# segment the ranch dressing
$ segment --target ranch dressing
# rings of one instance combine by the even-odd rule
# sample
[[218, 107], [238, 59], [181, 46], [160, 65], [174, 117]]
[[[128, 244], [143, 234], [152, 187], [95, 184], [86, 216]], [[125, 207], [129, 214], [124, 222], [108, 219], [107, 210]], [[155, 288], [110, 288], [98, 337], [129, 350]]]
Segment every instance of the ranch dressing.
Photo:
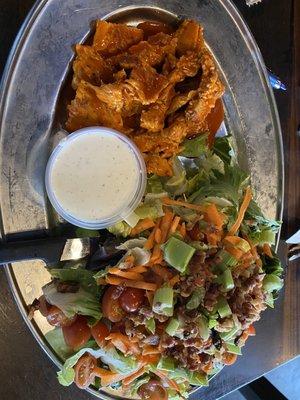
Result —
[[52, 194], [49, 198], [54, 197], [55, 201], [64, 212], [77, 220], [89, 223], [106, 220], [115, 216], [119, 216], [119, 220], [123, 219], [122, 213], [136, 195], [140, 182], [141, 168], [137, 156], [128, 139], [103, 128], [96, 128], [96, 130], [90, 130], [87, 134], [77, 135], [62, 146], [52, 161], [48, 179]]

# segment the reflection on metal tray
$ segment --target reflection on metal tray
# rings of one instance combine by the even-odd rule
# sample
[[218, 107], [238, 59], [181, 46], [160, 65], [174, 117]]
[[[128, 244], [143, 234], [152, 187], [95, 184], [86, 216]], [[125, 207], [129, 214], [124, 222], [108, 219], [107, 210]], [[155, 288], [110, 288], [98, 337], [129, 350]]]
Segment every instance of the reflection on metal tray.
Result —
[[[24, 25], [13, 50], [4, 76], [1, 103], [2, 134], [1, 149], [1, 192], [2, 236], [25, 231], [44, 230], [54, 226], [57, 220], [47, 202], [44, 187], [44, 174], [47, 158], [53, 146], [63, 133], [64, 86], [67, 80], [73, 55], [72, 46], [78, 42], [83, 42], [89, 34], [95, 19], [108, 18], [113, 21], [134, 24], [147, 20], [156, 20], [175, 25], [180, 17], [197, 19], [204, 26], [206, 42], [214, 55], [226, 88], [223, 99], [226, 112], [226, 126], [228, 131], [233, 134], [240, 164], [250, 172], [257, 199], [265, 213], [272, 218], [280, 218], [282, 209], [283, 165], [281, 133], [275, 103], [261, 56], [253, 39], [230, 0], [192, 0], [184, 3], [178, 0], [143, 0], [143, 6], [131, 6], [127, 0], [76, 0], [42, 0], [37, 4]], [[14, 296], [22, 314], [33, 335], [51, 359], [59, 366], [59, 361], [45, 341], [44, 334], [50, 327], [39, 316], [32, 322], [27, 319], [25, 306], [41, 294], [41, 286], [49, 280], [48, 272], [37, 262], [7, 266], [7, 273]], [[92, 393], [104, 399], [112, 398], [109, 394], [88, 389]], [[193, 393], [190, 398], [199, 396]]]

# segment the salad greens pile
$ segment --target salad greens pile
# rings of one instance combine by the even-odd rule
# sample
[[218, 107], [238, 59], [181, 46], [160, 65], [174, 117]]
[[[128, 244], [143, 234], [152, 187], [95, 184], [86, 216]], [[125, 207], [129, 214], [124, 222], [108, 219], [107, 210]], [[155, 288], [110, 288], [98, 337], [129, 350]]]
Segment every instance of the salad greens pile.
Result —
[[[109, 228], [107, 233], [77, 229], [77, 236], [91, 236], [99, 238], [99, 249], [88, 258], [71, 263], [62, 263], [48, 270], [54, 280], [43, 288], [43, 293], [48, 309], [54, 306], [59, 309], [67, 320], [79, 315], [84, 317], [91, 332], [82, 346], [72, 347], [66, 338], [66, 327], [58, 325], [46, 335], [47, 340], [64, 363], [58, 377], [60, 383], [65, 386], [79, 380], [76, 367], [84, 355], [88, 355], [99, 364], [94, 375], [89, 382], [101, 388], [105, 380], [112, 389], [120, 389], [133, 396], [141, 393], [140, 388], [159, 377], [167, 390], [169, 399], [178, 400], [188, 396], [190, 385], [201, 386], [207, 385], [209, 377], [213, 376], [223, 365], [232, 363], [239, 354], [248, 336], [254, 334], [253, 322], [258, 319], [265, 305], [272, 307], [282, 285], [282, 268], [279, 260], [270, 247], [275, 244], [280, 222], [267, 219], [253, 197], [242, 214], [245, 198], [245, 193], [249, 193], [250, 176], [238, 167], [230, 136], [216, 138], [212, 149], [207, 145], [207, 135], [203, 134], [195, 139], [186, 140], [180, 155], [173, 159], [174, 175], [170, 178], [153, 175], [148, 177], [146, 194], [135, 212], [138, 222], [135, 228], [122, 221]], [[123, 306], [123, 293], [132, 294], [135, 290], [144, 292], [140, 306], [131, 312], [128, 304]], [[248, 300], [251, 292], [259, 305], [254, 313], [245, 315], [239, 305]], [[191, 351], [199, 353], [197, 365], [181, 355], [188, 339], [194, 340]], [[108, 303], [123, 307], [119, 318], [111, 317], [107, 311]], [[104, 327], [110, 334], [100, 342], [99, 335], [94, 334], [93, 327]], [[78, 285], [76, 290], [58, 290], [59, 283]], [[107, 301], [105, 297], [110, 290], [115, 294]], [[122, 384], [132, 376], [136, 376], [127, 386]], [[168, 223], [168, 230], [163, 226]], [[112, 378], [109, 382], [106, 375]]]

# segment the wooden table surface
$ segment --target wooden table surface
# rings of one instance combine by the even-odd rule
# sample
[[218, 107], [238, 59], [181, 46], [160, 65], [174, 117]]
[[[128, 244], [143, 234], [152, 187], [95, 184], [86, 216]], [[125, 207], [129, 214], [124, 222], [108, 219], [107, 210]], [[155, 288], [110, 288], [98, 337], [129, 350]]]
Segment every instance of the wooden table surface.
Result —
[[[267, 66], [279, 75], [288, 88], [287, 92], [276, 92], [275, 94], [281, 121], [285, 152], [285, 165], [286, 171], [284, 219], [282, 233], [283, 240], [300, 228], [300, 135], [296, 133], [300, 122], [299, 114], [300, 108], [299, 100], [300, 42], [300, 0], [264, 0], [261, 4], [248, 8], [243, 0], [234, 0], [249, 26], [261, 50]], [[55, 368], [34, 340], [18, 312], [9, 289], [4, 273], [0, 270], [0, 285], [1, 289], [0, 308], [0, 399], [13, 400], [65, 400], [69, 399], [84, 400], [91, 398], [87, 393], [81, 392], [74, 387], [68, 388], [60, 387], [56, 380]], [[235, 365], [224, 369], [211, 383], [210, 387], [201, 393], [201, 398], [213, 400], [255, 379], [268, 371], [298, 355], [300, 350], [300, 262], [295, 262], [288, 265], [285, 281], [285, 288], [277, 302], [275, 311], [267, 310], [257, 325], [257, 336], [251, 339], [244, 350], [244, 354]], [[0, 76], [14, 38], [34, 0], [0, 0]]]

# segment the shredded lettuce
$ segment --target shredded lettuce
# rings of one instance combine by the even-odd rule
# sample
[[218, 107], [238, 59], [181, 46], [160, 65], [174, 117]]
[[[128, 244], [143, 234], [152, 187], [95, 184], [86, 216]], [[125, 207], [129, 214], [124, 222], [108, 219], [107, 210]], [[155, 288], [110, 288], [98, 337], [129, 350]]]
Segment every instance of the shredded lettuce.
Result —
[[85, 347], [69, 358], [65, 362], [62, 368], [58, 373], [58, 379], [60, 383], [64, 386], [68, 386], [72, 384], [74, 380], [75, 376], [74, 367], [78, 361], [85, 353], [89, 353], [96, 358], [100, 358], [103, 363], [109, 366], [110, 370], [117, 373], [124, 374], [124, 375], [133, 372], [137, 369], [137, 364], [135, 360], [131, 357], [125, 357], [118, 352], [115, 348], [109, 349], [101, 349], [89, 348]]
[[151, 200], [151, 196], [150, 199], [148, 194], [148, 198], [145, 198], [145, 202], [140, 205], [139, 206], [135, 211], [135, 212], [140, 219], [150, 218], [151, 219], [156, 219], [164, 215], [162, 204], [161, 200], [159, 198], [155, 198]]
[[164, 191], [163, 188], [163, 186], [160, 177], [154, 174], [147, 178], [147, 185], [146, 192], [149, 193], [160, 193]]
[[221, 158], [224, 163], [230, 165], [234, 159], [234, 153], [232, 143], [232, 137], [230, 136], [225, 136], [223, 137], [216, 137], [214, 142], [213, 151], [217, 156]]
[[219, 172], [215, 170], [213, 176], [194, 193], [190, 196], [188, 202], [199, 203], [204, 202], [207, 197], [217, 197], [226, 199], [230, 201], [237, 207], [239, 206], [239, 202], [242, 196], [243, 190], [248, 183], [250, 177], [246, 173], [236, 166], [232, 166], [224, 165], [224, 174]]
[[65, 360], [72, 354], [73, 350], [69, 347], [66, 345], [63, 334], [61, 328], [55, 328], [55, 329], [48, 331], [45, 335], [45, 337], [48, 342], [56, 354], [63, 360]]
[[131, 228], [125, 221], [121, 221], [107, 228], [109, 232], [116, 236], [121, 236], [125, 238], [130, 235], [131, 229]]
[[208, 149], [207, 141], [208, 137], [208, 133], [204, 133], [200, 135], [193, 139], [188, 139], [183, 142], [183, 149], [180, 155], [186, 157], [190, 158], [198, 157]]
[[55, 283], [51, 282], [43, 287], [43, 293], [48, 303], [56, 306], [63, 311], [65, 315], [69, 318], [73, 317], [76, 314], [78, 314], [91, 317], [97, 321], [101, 318], [102, 314], [101, 313], [99, 299], [93, 294], [88, 292], [81, 288], [75, 293], [61, 293], [57, 291]]
[[99, 296], [99, 287], [96, 283], [93, 276], [94, 272], [81, 268], [53, 268], [48, 270], [53, 278], [57, 278], [63, 282], [75, 282], [79, 283], [82, 288], [87, 292], [93, 294], [91, 295]]

